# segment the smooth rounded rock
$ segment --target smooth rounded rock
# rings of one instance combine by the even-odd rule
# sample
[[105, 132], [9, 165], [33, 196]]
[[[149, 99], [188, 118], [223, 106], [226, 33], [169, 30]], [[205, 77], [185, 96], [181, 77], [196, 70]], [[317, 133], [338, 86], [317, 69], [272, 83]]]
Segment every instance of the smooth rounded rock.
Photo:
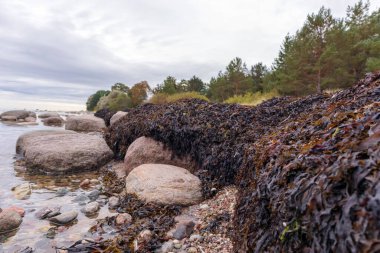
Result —
[[57, 130], [39, 130], [35, 131], [27, 132], [19, 137], [16, 143], [16, 153], [19, 154], [24, 155], [25, 149], [26, 146], [30, 146], [37, 142], [43, 136], [54, 135], [61, 136], [61, 139], [65, 137], [61, 135], [73, 134], [77, 134], [76, 133], [75, 131]]
[[18, 228], [22, 222], [22, 218], [20, 214], [17, 212], [13, 210], [3, 210], [0, 214], [0, 234], [10, 232], [13, 230]]
[[163, 143], [153, 140], [155, 139], [145, 137], [138, 138], [129, 146], [124, 159], [124, 165], [125, 174], [127, 175], [135, 168], [140, 165], [153, 163], [156, 164], [167, 164], [182, 167], [187, 169], [191, 171], [195, 164], [189, 157], [181, 158], [174, 156], [173, 152], [170, 148], [165, 148]]
[[132, 216], [130, 214], [126, 213], [121, 213], [116, 216], [116, 223], [117, 225], [121, 225], [130, 224], [132, 221]]
[[113, 153], [107, 145], [103, 138], [95, 135], [61, 132], [51, 133], [44, 132], [40, 135], [38, 131], [37, 133], [25, 134], [29, 136], [22, 135], [17, 142], [16, 149], [19, 153], [24, 154], [26, 166], [29, 169], [42, 172], [53, 172], [57, 173], [64, 172], [73, 171], [94, 170], [99, 168], [112, 159]]
[[48, 117], [50, 118], [46, 118], [42, 120], [43, 124], [47, 126], [62, 126], [64, 123], [65, 122], [63, 118], [59, 117]]
[[69, 211], [56, 216], [49, 219], [52, 223], [59, 224], [65, 224], [69, 223], [77, 218], [78, 214], [78, 212], [76, 211]]
[[110, 209], [116, 209], [119, 205], [120, 201], [118, 197], [113, 196], [109, 198], [109, 200], [108, 204]]
[[98, 202], [91, 202], [87, 204], [86, 205], [82, 210], [82, 212], [88, 215], [96, 213], [99, 209], [100, 207]]
[[29, 198], [31, 194], [31, 188], [29, 183], [24, 183], [22, 184], [12, 188], [12, 193], [14, 194], [15, 198], [20, 200], [24, 200]]
[[185, 169], [171, 165], [159, 164], [143, 164], [132, 170], [126, 178], [126, 189], [128, 193], [135, 194], [141, 199], [148, 202], [153, 202], [163, 204], [167, 204], [190, 205], [199, 203], [202, 199], [201, 188], [201, 182], [198, 177], [195, 176]]
[[123, 117], [128, 114], [127, 112], [119, 111], [113, 115], [110, 120], [110, 126], [112, 126], [115, 122], [119, 120]]
[[82, 115], [78, 116], [71, 116], [67, 118], [65, 128], [66, 130], [70, 130], [84, 132], [99, 132], [103, 130], [106, 126], [104, 120], [100, 118], [96, 117], [92, 115]]

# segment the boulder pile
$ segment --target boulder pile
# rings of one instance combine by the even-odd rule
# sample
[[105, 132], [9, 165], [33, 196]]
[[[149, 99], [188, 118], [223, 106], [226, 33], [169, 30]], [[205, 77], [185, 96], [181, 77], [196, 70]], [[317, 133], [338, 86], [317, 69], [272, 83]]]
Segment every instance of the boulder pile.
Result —
[[11, 111], [7, 111], [0, 114], [0, 120], [4, 121], [15, 122], [22, 122], [20, 123], [28, 122], [32, 122], [32, 123], [36, 121], [36, 115], [34, 112], [23, 110], [13, 110]]

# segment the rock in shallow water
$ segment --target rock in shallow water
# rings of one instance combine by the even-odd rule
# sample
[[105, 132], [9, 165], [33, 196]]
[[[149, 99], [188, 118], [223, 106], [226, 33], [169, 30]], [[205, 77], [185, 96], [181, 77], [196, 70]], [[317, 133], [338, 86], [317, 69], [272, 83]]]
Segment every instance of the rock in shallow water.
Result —
[[56, 207], [45, 207], [41, 209], [35, 213], [35, 217], [39, 219], [44, 219], [53, 217], [60, 214], [60, 208], [62, 208], [58, 206]]
[[28, 199], [30, 196], [31, 192], [31, 188], [29, 183], [24, 183], [22, 184], [17, 186], [13, 188], [12, 187], [12, 191], [16, 199], [23, 200]]
[[37, 171], [59, 173], [59, 172], [93, 170], [97, 169], [109, 161], [114, 155], [105, 142], [103, 138], [94, 135], [73, 133], [69, 131], [37, 131], [22, 135], [19, 139], [16, 148], [17, 152], [25, 156], [26, 168]]
[[22, 218], [19, 213], [13, 210], [3, 210], [0, 214], [0, 234], [3, 233], [10, 232], [15, 229], [17, 229], [22, 222]]
[[66, 212], [54, 217], [49, 219], [52, 223], [59, 224], [65, 224], [69, 223], [77, 218], [78, 214], [78, 212], [73, 210], [73, 211]]
[[99, 209], [99, 203], [97, 202], [91, 202], [87, 204], [86, 205], [85, 207], [80, 210], [87, 215], [95, 214]]

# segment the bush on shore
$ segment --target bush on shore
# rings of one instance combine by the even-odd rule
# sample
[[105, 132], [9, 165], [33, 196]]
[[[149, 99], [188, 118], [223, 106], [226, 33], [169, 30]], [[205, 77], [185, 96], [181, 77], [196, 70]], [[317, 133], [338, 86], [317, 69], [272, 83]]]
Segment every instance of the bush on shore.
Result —
[[249, 92], [243, 95], [240, 95], [231, 97], [224, 101], [224, 103], [234, 103], [253, 106], [257, 105], [267, 100], [271, 99], [275, 97], [279, 97], [280, 95], [277, 90], [271, 90], [273, 91], [265, 92], [254, 92], [256, 93]]
[[183, 99], [198, 99], [206, 101], [209, 101], [209, 99], [205, 96], [197, 92], [193, 92], [186, 92], [176, 93], [172, 95], [171, 95], [164, 93], [158, 93], [154, 94], [152, 98], [148, 101], [151, 103], [156, 104], [162, 104], [174, 102]]

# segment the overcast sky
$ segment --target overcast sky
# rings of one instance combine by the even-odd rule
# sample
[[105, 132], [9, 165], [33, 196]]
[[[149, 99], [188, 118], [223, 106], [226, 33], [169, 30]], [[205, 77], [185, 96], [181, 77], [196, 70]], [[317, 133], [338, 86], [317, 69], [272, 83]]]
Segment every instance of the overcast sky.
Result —
[[[331, 8], [334, 16], [344, 17], [347, 5], [355, 4], [354, 0], [207, 0], [59, 0], [32, 1], [0, 0], [0, 109], [23, 108], [33, 109], [72, 110], [84, 109], [86, 98], [99, 89], [107, 89], [116, 82], [121, 82], [131, 85], [142, 80], [147, 80], [152, 87], [161, 82], [166, 76], [171, 75], [178, 79], [187, 78], [196, 75], [207, 81], [225, 67], [231, 59], [237, 56], [242, 58], [249, 66], [261, 61], [269, 66], [277, 55], [283, 38], [288, 32], [292, 34], [302, 26], [308, 13], [317, 12], [322, 5]], [[372, 10], [379, 7], [379, 1], [371, 0]]]

